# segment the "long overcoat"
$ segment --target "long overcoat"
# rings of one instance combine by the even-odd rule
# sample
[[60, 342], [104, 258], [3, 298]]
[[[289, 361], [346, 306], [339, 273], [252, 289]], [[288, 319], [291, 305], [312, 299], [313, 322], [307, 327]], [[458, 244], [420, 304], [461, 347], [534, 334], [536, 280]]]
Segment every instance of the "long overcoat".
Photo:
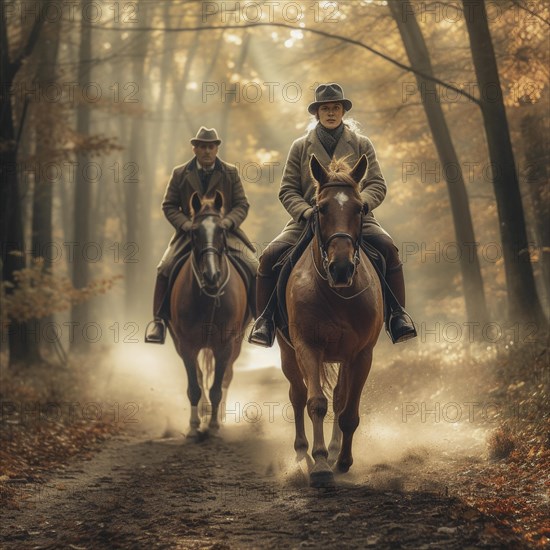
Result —
[[[168, 277], [176, 260], [190, 245], [190, 233], [182, 229], [186, 221], [191, 221], [190, 199], [195, 191], [203, 197], [196, 158], [193, 159], [175, 168], [168, 183], [162, 204], [162, 209], [166, 217], [176, 230], [158, 266], [158, 272]], [[249, 204], [236, 167], [217, 158], [214, 170], [210, 178], [205, 195], [212, 193], [216, 190], [220, 191], [224, 198], [225, 217], [230, 219], [233, 223], [233, 228], [228, 232], [227, 243], [232, 252], [238, 254], [247, 264], [251, 272], [255, 273], [257, 266], [257, 261], [254, 248], [245, 234], [239, 227], [246, 217], [249, 209]]]
[[[314, 128], [304, 136], [294, 141], [290, 150], [283, 173], [279, 194], [279, 199], [292, 218], [275, 240], [294, 244], [301, 234], [306, 223], [302, 216], [307, 209], [315, 203], [315, 188], [310, 169], [310, 158], [313, 153], [326, 169], [332, 160], [317, 136]], [[368, 164], [367, 173], [360, 183], [362, 202], [368, 206], [368, 213], [363, 219], [363, 235], [383, 234], [387, 235], [374, 216], [373, 210], [382, 203], [386, 195], [387, 187], [379, 165], [373, 145], [368, 138], [353, 131], [346, 126], [337, 144], [333, 158], [347, 157], [346, 161], [352, 168], [363, 154], [367, 154]]]

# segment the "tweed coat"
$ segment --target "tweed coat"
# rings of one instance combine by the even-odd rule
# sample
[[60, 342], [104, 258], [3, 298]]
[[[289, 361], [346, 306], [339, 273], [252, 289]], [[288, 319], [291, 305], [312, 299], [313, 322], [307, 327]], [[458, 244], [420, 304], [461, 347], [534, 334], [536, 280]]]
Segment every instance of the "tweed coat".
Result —
[[[164, 215], [176, 230], [157, 268], [162, 275], [169, 276], [175, 261], [190, 244], [190, 233], [183, 230], [184, 223], [191, 220], [190, 200], [193, 193], [196, 192], [203, 197], [196, 159], [193, 159], [175, 168], [168, 183], [162, 204]], [[251, 273], [255, 274], [258, 264], [254, 248], [245, 234], [239, 227], [248, 214], [249, 204], [236, 167], [217, 158], [214, 171], [210, 178], [206, 194], [212, 193], [216, 190], [220, 191], [224, 198], [225, 217], [233, 221], [233, 228], [228, 232], [227, 243], [229, 248], [243, 259], [250, 269]]]
[[[293, 142], [285, 166], [279, 193], [279, 199], [292, 218], [286, 225], [281, 233], [273, 240], [294, 244], [302, 233], [306, 223], [302, 216], [309, 207], [315, 204], [315, 187], [309, 166], [311, 155], [314, 154], [322, 165], [327, 168], [332, 160], [318, 138], [314, 128], [305, 135]], [[386, 195], [387, 187], [379, 165], [373, 145], [367, 137], [354, 132], [345, 126], [334, 153], [334, 158], [347, 157], [346, 161], [352, 168], [363, 154], [367, 154], [368, 164], [368, 170], [360, 185], [362, 202], [368, 206], [368, 213], [363, 219], [363, 235], [387, 234], [374, 217], [373, 210], [382, 203]]]

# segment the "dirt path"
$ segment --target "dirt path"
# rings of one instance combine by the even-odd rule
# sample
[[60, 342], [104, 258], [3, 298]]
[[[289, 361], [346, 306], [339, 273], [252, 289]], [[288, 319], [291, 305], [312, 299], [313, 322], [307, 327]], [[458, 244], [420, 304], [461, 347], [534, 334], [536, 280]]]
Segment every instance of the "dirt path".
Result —
[[518, 548], [518, 543], [486, 527], [492, 523], [460, 504], [459, 500], [428, 492], [406, 492], [382, 490], [341, 480], [337, 489], [332, 491], [310, 489], [300, 470], [293, 467], [280, 478], [277, 465], [258, 457], [269, 456], [269, 443], [259, 441], [243, 429], [244, 439], [213, 439], [199, 444], [182, 438], [166, 440], [147, 440], [134, 436], [112, 440], [92, 461], [75, 463], [41, 487], [27, 487], [23, 508], [4, 512], [0, 537], [3, 548], [297, 548], [305, 547], [320, 548]]
[[[481, 461], [479, 449], [466, 452], [454, 447], [448, 438], [461, 427], [454, 425], [421, 425], [412, 432], [410, 424], [402, 422], [397, 396], [387, 396], [392, 387], [384, 383], [384, 394], [377, 397], [377, 377], [367, 389], [371, 399], [365, 406], [355, 445], [355, 462], [350, 473], [338, 478], [336, 490], [309, 489], [305, 474], [295, 463], [292, 450], [293, 428], [288, 412], [287, 386], [278, 367], [268, 367], [274, 357], [263, 355], [261, 360], [245, 354], [233, 382], [227, 419], [222, 428], [222, 436], [197, 443], [182, 436], [188, 421], [184, 374], [166, 349], [166, 361], [158, 365], [158, 350], [153, 367], [144, 351], [129, 365], [113, 360], [119, 367], [101, 373], [98, 394], [106, 403], [139, 403], [138, 424], [128, 426], [123, 435], [103, 444], [101, 451], [87, 460], [75, 460], [53, 474], [45, 484], [21, 486], [19, 494], [19, 509], [5, 509], [1, 511], [0, 548], [69, 549], [131, 548], [381, 548], [522, 548], [517, 539], [500, 524], [463, 504], [459, 496], [448, 491], [446, 481], [449, 471], [466, 470], [469, 461]], [[436, 442], [428, 445], [420, 428], [424, 428]], [[461, 438], [461, 445], [470, 449], [476, 440]], [[167, 426], [177, 437], [161, 438]], [[468, 437], [476, 434], [476, 426], [467, 425]], [[391, 407], [384, 411], [383, 403], [391, 403]]]

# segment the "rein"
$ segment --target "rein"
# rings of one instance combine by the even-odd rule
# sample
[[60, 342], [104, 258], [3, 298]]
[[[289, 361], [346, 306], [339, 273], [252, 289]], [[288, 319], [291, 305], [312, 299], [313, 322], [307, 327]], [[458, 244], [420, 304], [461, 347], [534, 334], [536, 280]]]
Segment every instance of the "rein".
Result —
[[[343, 296], [336, 290], [329, 285], [329, 289], [337, 296], [342, 299], [346, 300], [350, 300], [355, 298], [365, 292], [369, 287], [370, 289], [370, 284], [366, 284], [361, 290], [350, 296]], [[316, 272], [323, 281], [328, 281], [328, 278], [324, 276], [319, 270], [316, 264], [315, 259], [313, 252], [313, 247], [310, 248], [311, 251], [312, 261], [315, 268]]]
[[224, 257], [226, 262], [227, 270], [227, 275], [224, 281], [217, 289], [215, 295], [209, 292], [202, 276], [199, 274], [198, 269], [194, 255], [192, 255], [192, 260], [191, 264], [194, 277], [199, 287], [200, 292], [208, 297], [212, 298], [215, 300], [214, 304], [215, 308], [220, 306], [220, 298], [224, 293], [225, 288], [229, 282], [231, 275], [231, 271], [228, 258], [225, 254]]
[[[231, 277], [231, 271], [229, 261], [227, 257], [227, 241], [226, 230], [223, 231], [224, 238], [223, 246], [220, 250], [210, 244], [198, 251], [198, 255], [199, 261], [207, 252], [213, 252], [219, 257], [225, 257], [227, 275], [222, 284], [218, 286], [215, 293], [209, 292], [208, 288], [202, 276], [199, 272], [199, 267], [194, 253], [191, 254], [191, 266], [194, 277], [199, 287], [200, 293], [210, 298], [214, 298], [214, 308], [220, 307], [220, 297], [223, 296], [225, 288], [229, 282]], [[194, 238], [192, 238], [193, 250], [195, 247]], [[210, 216], [213, 214], [207, 214]], [[218, 215], [217, 217], [222, 217]]]
[[[345, 238], [351, 241], [354, 249], [353, 263], [354, 267], [351, 280], [355, 277], [356, 271], [360, 261], [360, 252], [362, 241], [363, 212], [361, 215], [359, 236], [356, 240], [349, 233], [343, 232], [336, 232], [331, 235], [323, 242], [321, 236], [321, 232], [319, 216], [319, 208], [316, 204], [313, 209], [313, 214], [314, 234], [316, 235], [319, 246], [323, 267], [326, 277], [323, 277], [320, 272], [316, 269], [323, 279], [328, 281], [331, 287], [333, 280], [329, 268], [328, 247], [332, 241], [337, 238]], [[331, 187], [351, 187], [348, 183], [331, 182], [324, 185], [323, 189]]]

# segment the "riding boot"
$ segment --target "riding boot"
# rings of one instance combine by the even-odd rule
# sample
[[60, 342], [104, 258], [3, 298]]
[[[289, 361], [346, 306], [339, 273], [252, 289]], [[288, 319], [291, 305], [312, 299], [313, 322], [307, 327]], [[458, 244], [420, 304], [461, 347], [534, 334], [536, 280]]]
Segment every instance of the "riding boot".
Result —
[[390, 335], [393, 343], [400, 343], [416, 337], [417, 331], [411, 318], [404, 309], [405, 303], [405, 286], [402, 266], [388, 271], [386, 275], [386, 281], [396, 300], [391, 299], [387, 300], [388, 306], [390, 310], [386, 322], [386, 329]]
[[256, 281], [256, 320], [248, 339], [250, 343], [270, 348], [273, 344], [275, 336], [275, 325], [274, 318], [276, 298], [274, 293], [277, 281], [277, 277], [272, 275], [268, 276], [258, 274]]
[[248, 291], [248, 304], [251, 315], [255, 319], [257, 318], [256, 295], [257, 281], [257, 277], [255, 273], [250, 281], [250, 285]]
[[147, 325], [145, 337], [145, 342], [148, 343], [164, 344], [166, 335], [166, 327], [165, 322], [161, 316], [161, 310], [168, 287], [169, 281], [167, 277], [159, 273], [157, 276], [154, 293], [153, 309], [154, 315], [154, 320]]

